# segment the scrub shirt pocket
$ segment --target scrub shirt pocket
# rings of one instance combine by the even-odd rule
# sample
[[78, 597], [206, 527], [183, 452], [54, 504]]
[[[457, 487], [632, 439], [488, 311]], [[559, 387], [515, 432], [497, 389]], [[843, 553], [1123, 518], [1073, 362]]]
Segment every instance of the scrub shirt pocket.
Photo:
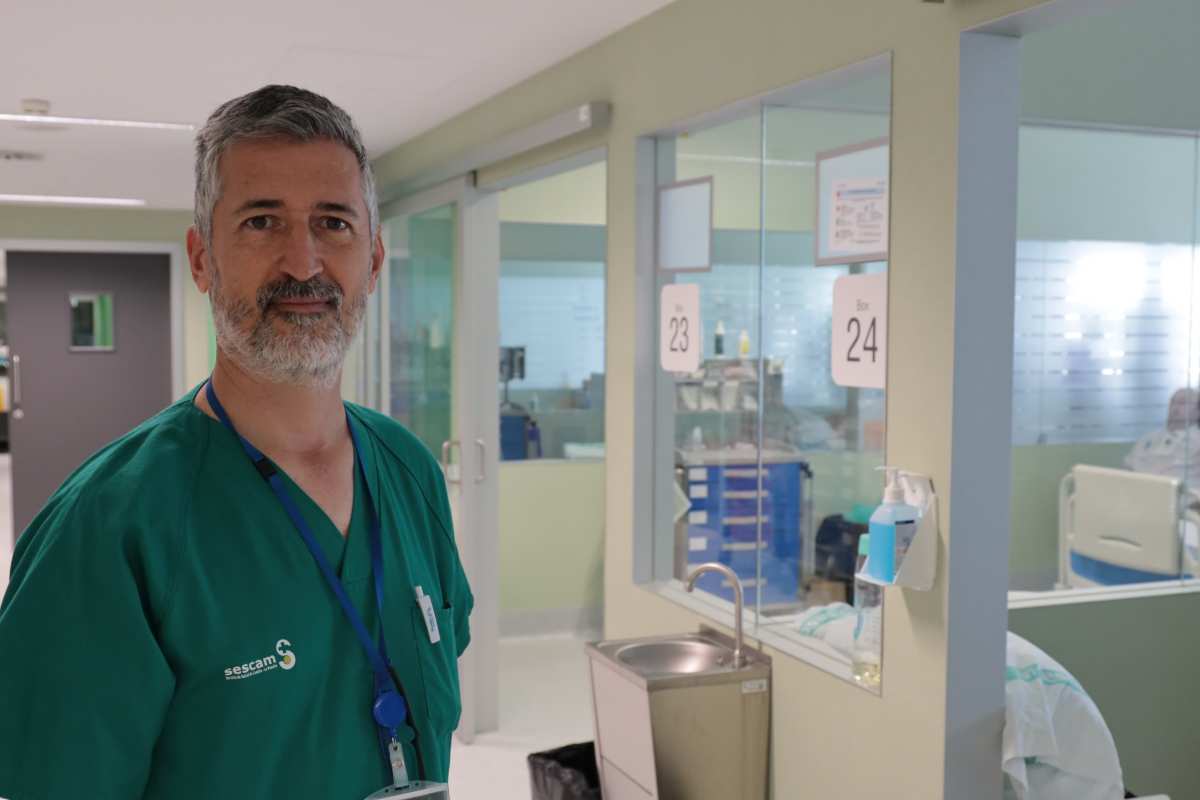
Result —
[[457, 728], [461, 714], [461, 701], [454, 622], [454, 609], [435, 601], [434, 608], [440, 639], [437, 643], [431, 643], [421, 609], [415, 603], [412, 612], [417, 635], [420, 668], [426, 706], [427, 719], [435, 732], [450, 733]]

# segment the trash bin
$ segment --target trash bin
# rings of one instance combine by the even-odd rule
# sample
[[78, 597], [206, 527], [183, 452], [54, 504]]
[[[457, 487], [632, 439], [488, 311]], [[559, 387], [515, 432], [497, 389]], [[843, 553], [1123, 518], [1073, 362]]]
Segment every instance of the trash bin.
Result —
[[601, 800], [600, 782], [596, 764], [595, 747], [593, 741], [566, 746], [545, 752], [531, 754], [528, 758], [531, 782], [532, 800]]

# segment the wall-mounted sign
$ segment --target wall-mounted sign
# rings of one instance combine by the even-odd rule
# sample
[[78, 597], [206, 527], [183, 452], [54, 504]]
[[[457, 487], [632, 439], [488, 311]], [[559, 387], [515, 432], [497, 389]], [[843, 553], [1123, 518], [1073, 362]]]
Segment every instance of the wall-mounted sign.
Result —
[[660, 362], [664, 371], [690, 373], [699, 369], [702, 349], [702, 335], [699, 286], [695, 284], [668, 284], [662, 287], [660, 307]]
[[712, 265], [713, 213], [713, 178], [707, 177], [659, 187], [657, 206], [657, 262], [660, 269], [675, 271], [709, 271]]
[[887, 274], [881, 274], [843, 276], [836, 281], [833, 289], [832, 376], [835, 384], [845, 387], [885, 389], [887, 352]]
[[889, 146], [887, 138], [817, 154], [816, 261], [817, 265], [840, 265], [887, 260], [889, 229]]

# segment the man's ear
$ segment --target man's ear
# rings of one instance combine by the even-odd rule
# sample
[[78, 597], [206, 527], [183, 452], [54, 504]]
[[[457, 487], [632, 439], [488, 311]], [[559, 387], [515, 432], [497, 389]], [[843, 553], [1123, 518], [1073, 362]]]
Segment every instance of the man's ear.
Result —
[[206, 293], [212, 284], [211, 262], [206, 244], [196, 227], [192, 226], [187, 230], [186, 244], [191, 273], [195, 284], [201, 293]]
[[372, 245], [371, 262], [368, 289], [368, 293], [374, 293], [377, 286], [379, 277], [385, 257], [385, 251], [382, 239], [382, 231], [377, 231]]

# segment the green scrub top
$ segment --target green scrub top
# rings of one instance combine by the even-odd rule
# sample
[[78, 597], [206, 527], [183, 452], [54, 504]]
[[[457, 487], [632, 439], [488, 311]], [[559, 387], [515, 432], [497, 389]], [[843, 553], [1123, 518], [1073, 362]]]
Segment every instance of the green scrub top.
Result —
[[[193, 404], [195, 391], [90, 458], [55, 494], [17, 542], [10, 585], [0, 608], [0, 797], [21, 800], [72, 798], [170, 800], [285, 797], [289, 800], [359, 800], [392, 782], [370, 710], [375, 690], [370, 662], [301, 537], [233, 434]], [[472, 596], [455, 547], [445, 485], [435, 458], [397, 422], [359, 406], [346, 405], [364, 447], [365, 471], [379, 509], [383, 532], [385, 589], [384, 624], [388, 651], [409, 703], [415, 729], [402, 732], [411, 776], [416, 770], [415, 740], [428, 780], [447, 780], [451, 734], [461, 713], [456, 657], [467, 647]], [[380, 629], [371, 576], [367, 498], [356, 470], [355, 504], [346, 538], [292, 481], [288, 486], [375, 639]], [[433, 601], [441, 641], [432, 643], [417, 598], [417, 587]]]

